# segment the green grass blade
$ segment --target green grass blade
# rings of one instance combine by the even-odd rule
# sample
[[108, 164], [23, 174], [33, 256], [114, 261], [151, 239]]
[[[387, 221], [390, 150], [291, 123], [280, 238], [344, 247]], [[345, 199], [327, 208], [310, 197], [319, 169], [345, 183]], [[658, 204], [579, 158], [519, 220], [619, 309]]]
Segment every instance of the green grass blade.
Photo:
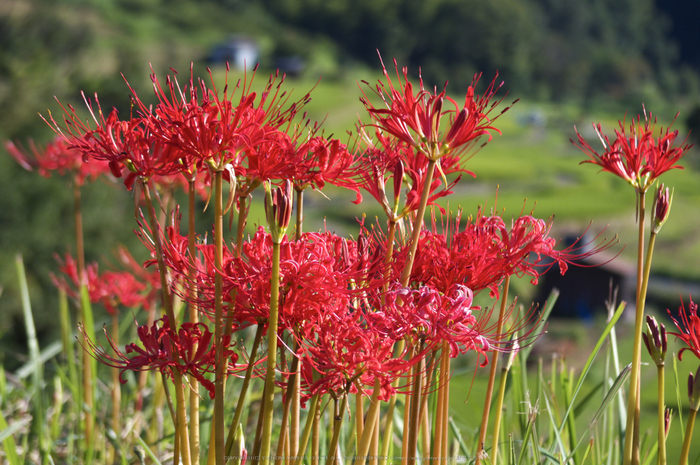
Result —
[[561, 460], [557, 456], [553, 454], [548, 450], [543, 447], [539, 447], [538, 449], [540, 454], [544, 457], [550, 462], [556, 464], [561, 464]]
[[575, 399], [576, 399], [586, 377], [596, 356], [600, 350], [608, 335], [621, 316], [626, 305], [625, 301], [621, 303], [604, 330], [585, 364], [576, 386], [573, 392], [566, 412], [562, 420], [559, 431], [561, 433], [566, 425], [568, 417], [572, 413]]
[[606, 395], [603, 400], [599, 408], [591, 421], [589, 428], [593, 427], [603, 414], [613, 400], [618, 394], [629, 378], [631, 371], [631, 364], [628, 364], [618, 376]]
[[37, 436], [43, 463], [47, 461], [49, 445], [48, 431], [45, 431], [45, 413], [42, 396], [43, 376], [43, 364], [41, 360], [39, 346], [32, 313], [26, 275], [21, 255], [16, 255], [16, 266], [20, 289], [23, 314], [27, 336], [32, 377], [32, 386], [33, 396], [32, 409], [33, 413], [32, 424], [32, 431]]
[[557, 426], [557, 422], [554, 416], [552, 407], [550, 403], [549, 397], [545, 389], [543, 398], [545, 402], [547, 412], [550, 418], [550, 421], [553, 426], [552, 430], [554, 434], [556, 444], [558, 447], [562, 455], [566, 455], [567, 451], [559, 429]]
[[32, 359], [16, 370], [14, 374], [18, 379], [25, 379], [31, 375], [34, 375], [35, 367], [35, 363], [39, 363], [43, 367], [44, 364], [62, 352], [62, 344], [59, 340], [54, 342], [45, 347], [39, 354], [36, 360]]
[[687, 382], [680, 382], [678, 374], [678, 362], [675, 352], [672, 357], [673, 359], [674, 379], [675, 381], [678, 411], [678, 415], [681, 431], [680, 437], [685, 437], [685, 423], [683, 419], [682, 407], [683, 405], [684, 399], [681, 395], [680, 385], [687, 386]]
[[582, 412], [586, 411], [588, 404], [597, 396], [598, 392], [602, 390], [604, 386], [604, 381], [602, 381], [595, 385], [590, 392], [583, 397], [576, 405], [573, 413], [575, 417], [579, 417]]
[[140, 436], [136, 438], [145, 453], [150, 457], [153, 462], [154, 465], [162, 465], [161, 463], [153, 452], [150, 448]]
[[[607, 393], [593, 418], [589, 424], [585, 432], [578, 441], [571, 451], [565, 462], [565, 463], [572, 459], [574, 455], [584, 440], [584, 437], [593, 429], [600, 418], [612, 402], [629, 378], [631, 371], [631, 363], [621, 372]], [[576, 460], [576, 463], [584, 463], [583, 459], [580, 461]]]
[[[534, 329], [533, 334], [537, 334], [538, 333], [544, 331], [548, 319], [560, 294], [560, 291], [554, 287], [550, 293], [546, 301], [542, 316], [536, 328]], [[520, 355], [524, 361], [527, 361], [530, 354], [535, 344], [530, 344], [520, 350]]]
[[26, 425], [30, 420], [27, 418], [14, 422], [12, 426], [9, 426], [2, 412], [0, 410], [0, 440], [3, 444], [3, 448], [5, 452], [5, 455], [10, 465], [21, 465], [21, 460], [17, 453], [17, 446], [12, 435]]
[[457, 439], [460, 448], [465, 455], [465, 456], [470, 457], [472, 456], [471, 452], [468, 448], [461, 435], [461, 430], [457, 426], [451, 416], [450, 418], [449, 416], [448, 421], [455, 437]]

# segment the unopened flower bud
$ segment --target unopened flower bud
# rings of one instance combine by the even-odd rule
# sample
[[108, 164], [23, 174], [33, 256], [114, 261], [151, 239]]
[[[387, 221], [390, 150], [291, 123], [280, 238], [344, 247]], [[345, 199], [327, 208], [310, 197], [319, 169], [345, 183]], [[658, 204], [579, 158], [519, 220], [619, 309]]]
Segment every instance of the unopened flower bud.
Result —
[[510, 347], [510, 352], [502, 369], [507, 371], [510, 370], [515, 359], [520, 350], [520, 346], [517, 341], [512, 343], [514, 344]]
[[669, 188], [665, 188], [663, 183], [660, 183], [655, 193], [653, 214], [652, 221], [652, 230], [654, 233], [658, 233], [667, 219], [670, 211], [673, 195], [673, 190], [669, 191]]
[[700, 408], [700, 369], [699, 369], [695, 376], [690, 372], [688, 380], [688, 386], [689, 404], [690, 409], [697, 412]]
[[666, 437], [667, 437], [669, 432], [673, 416], [673, 412], [670, 408], [666, 408], [665, 410], [664, 419], [664, 432]]
[[396, 212], [399, 202], [401, 189], [403, 184], [403, 180], [405, 172], [405, 168], [403, 162], [399, 159], [395, 165], [393, 177], [394, 185], [394, 209]]
[[265, 183], [266, 196], [265, 197], [265, 208], [267, 220], [273, 242], [277, 244], [281, 243], [282, 237], [285, 234], [291, 219], [293, 200], [292, 185], [290, 181], [286, 180], [283, 187], [279, 187], [273, 190], [269, 183]]
[[667, 337], [665, 327], [662, 323], [658, 323], [653, 316], [647, 315], [646, 320], [646, 333], [642, 333], [643, 340], [651, 357], [657, 366], [660, 367], [664, 366], [667, 349]]

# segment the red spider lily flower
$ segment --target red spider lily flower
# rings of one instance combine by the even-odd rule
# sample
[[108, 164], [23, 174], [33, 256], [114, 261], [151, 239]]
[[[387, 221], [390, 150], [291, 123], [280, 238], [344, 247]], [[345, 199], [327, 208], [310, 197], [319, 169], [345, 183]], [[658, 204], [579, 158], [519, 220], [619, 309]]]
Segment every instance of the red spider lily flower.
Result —
[[[396, 220], [402, 218], [418, 209], [428, 167], [428, 160], [411, 146], [398, 139], [389, 139], [380, 131], [376, 131], [376, 143], [365, 132], [364, 139], [369, 146], [358, 159], [356, 165], [356, 185], [370, 193], [380, 204], [389, 218]], [[436, 200], [452, 193], [452, 188], [460, 181], [462, 173], [474, 174], [460, 166], [458, 158], [453, 153], [449, 153], [437, 161], [437, 169], [441, 176], [433, 179], [429, 192], [427, 205], [436, 205]], [[400, 192], [404, 184], [406, 179], [407, 191], [404, 207], [399, 210], [399, 200]], [[386, 192], [386, 183], [393, 177], [393, 201], [389, 201]], [[446, 176], [459, 172], [459, 176], [448, 183]], [[355, 202], [361, 201], [361, 195]], [[443, 207], [437, 206], [443, 211]]]
[[[147, 307], [149, 299], [144, 292], [148, 286], [141, 282], [130, 272], [117, 272], [109, 271], [99, 275], [97, 262], [86, 265], [86, 282], [90, 303], [101, 303], [111, 315], [118, 314], [118, 307], [122, 305], [130, 308]], [[78, 299], [79, 295], [77, 289], [80, 285], [76, 261], [67, 253], [64, 260], [58, 259], [60, 266], [60, 271], [72, 281], [70, 285], [64, 277], [52, 276], [52, 280], [57, 287], [64, 290], [69, 296]]]
[[41, 176], [50, 177], [53, 171], [62, 175], [71, 174], [77, 185], [82, 186], [89, 177], [93, 181], [100, 175], [109, 173], [109, 169], [106, 163], [98, 161], [84, 162], [79, 151], [72, 149], [69, 144], [59, 137], [57, 137], [43, 148], [36, 145], [34, 141], [30, 141], [28, 150], [21, 146], [9, 141], [5, 143], [5, 147], [8, 152], [24, 169], [31, 171], [36, 168]]
[[691, 297], [687, 311], [682, 301], [678, 312], [680, 321], [673, 317], [670, 310], [666, 310], [680, 332], [679, 333], [669, 332], [668, 334], [676, 337], [685, 343], [687, 347], [682, 348], [679, 352], [679, 360], [681, 360], [683, 353], [687, 350], [691, 351], [700, 360], [700, 319], [697, 314], [698, 305], [693, 302]]
[[[405, 170], [405, 163], [402, 161], [409, 157], [403, 152], [411, 150], [409, 146], [399, 140], [386, 138], [381, 132], [376, 132], [378, 143], [369, 140], [368, 136], [364, 137], [369, 146], [355, 161], [355, 178], [352, 182], [355, 186], [368, 192], [382, 207], [389, 219], [397, 217], [398, 198], [403, 181]], [[394, 188], [394, 201], [390, 203], [386, 191], [386, 183], [393, 177]], [[354, 203], [359, 204], [362, 200], [362, 196], [359, 192]], [[399, 192], [395, 191], [397, 186]]]
[[652, 117], [651, 113], [647, 114], [645, 109], [643, 123], [639, 115], [633, 120], [628, 130], [624, 119], [619, 122], [619, 129], [615, 131], [616, 139], [611, 143], [607, 136], [602, 135], [602, 129], [600, 124], [594, 125], [595, 130], [603, 145], [604, 151], [599, 153], [576, 131], [578, 138], [578, 143], [571, 140], [573, 144], [580, 148], [590, 158], [580, 163], [590, 163], [600, 166], [603, 171], [610, 172], [624, 179], [633, 186], [642, 191], [646, 191], [661, 174], [672, 169], [683, 169], [677, 164], [681, 158], [692, 146], [683, 141], [679, 147], [673, 147], [679, 134], [678, 129], [671, 132], [670, 128], [660, 128], [656, 137], [656, 119], [651, 122]]
[[[555, 250], [556, 240], [549, 236], [552, 224], [530, 216], [521, 216], [513, 221], [509, 230], [500, 216], [484, 216], [480, 210], [475, 219], [470, 218], [464, 230], [460, 231], [461, 212], [454, 221], [448, 220], [443, 233], [438, 233], [435, 218], [433, 217], [433, 232], [422, 232], [410, 281], [418, 285], [428, 285], [444, 293], [454, 284], [463, 284], [476, 293], [488, 288], [493, 296], [498, 296], [498, 288], [507, 275], [531, 276], [533, 285], [537, 283], [538, 277], [557, 263], [562, 274], [566, 272], [568, 265], [613, 246], [615, 240], [603, 241], [588, 250], [575, 244], [564, 250]], [[396, 269], [401, 269], [406, 253], [406, 248], [397, 251]]]
[[309, 161], [306, 173], [297, 174], [294, 179], [296, 188], [303, 188], [306, 183], [317, 189], [322, 189], [326, 183], [345, 187], [359, 194], [359, 189], [354, 183], [354, 166], [355, 158], [346, 145], [335, 139], [328, 140], [321, 137], [313, 137], [299, 146], [297, 153], [307, 157]]
[[[197, 168], [204, 162], [219, 170], [232, 163], [235, 172], [239, 172], [243, 152], [256, 145], [293, 119], [310, 98], [308, 93], [298, 101], [290, 103], [290, 96], [280, 89], [285, 79], [277, 74], [271, 75], [263, 92], [259, 95], [251, 90], [257, 67], [248, 81], [247, 75], [229, 94], [228, 65], [223, 94], [217, 90], [210, 70], [211, 89], [207, 88], [203, 80], [195, 82], [192, 69], [189, 83], [182, 91], [175, 78], [166, 77], [167, 92], [162, 88], [154, 72], [151, 77], [159, 103], [153, 111], [153, 131], [164, 143], [181, 151], [193, 160]], [[151, 114], [150, 109], [139, 100], [132, 88], [132, 93], [143, 114]], [[240, 97], [235, 95], [240, 88]], [[235, 98], [239, 98], [238, 103], [234, 103]], [[183, 165], [190, 164], [183, 160]]]
[[[353, 299], [361, 299], [364, 294], [378, 290], [382, 283], [373, 278], [381, 264], [378, 258], [369, 260], [358, 251], [354, 243], [330, 233], [305, 233], [299, 240], [291, 241], [284, 239], [280, 245], [280, 284], [279, 323], [280, 331], [289, 330], [299, 337], [313, 333], [323, 315], [346, 313], [352, 306]], [[198, 246], [204, 260], [198, 271], [199, 303], [203, 311], [213, 312], [214, 278], [218, 272], [223, 276], [224, 298], [229, 308], [226, 318], [234, 324], [243, 326], [257, 322], [266, 322], [269, 316], [272, 237], [260, 227], [255, 235], [243, 244], [241, 257], [237, 257], [225, 248], [222, 271], [217, 271], [214, 266], [212, 247], [207, 245]], [[231, 301], [232, 295], [237, 300]]]
[[[490, 141], [492, 137], [491, 132], [501, 132], [492, 125], [497, 116], [490, 119], [489, 114], [503, 99], [493, 103], [490, 102], [502, 84], [496, 85], [497, 74], [487, 88], [483, 95], [476, 97], [474, 89], [481, 75], [475, 75], [465, 97], [465, 102], [462, 107], [447, 95], [445, 90], [439, 93], [426, 90], [421, 77], [419, 81], [419, 89], [414, 93], [413, 84], [409, 81], [407, 68], [403, 67], [403, 82], [399, 71], [398, 64], [394, 61], [399, 86], [395, 87], [382, 61], [382, 65], [386, 83], [380, 81], [374, 91], [382, 100], [386, 108], [376, 108], [365, 95], [361, 100], [370, 113], [377, 127], [412, 146], [431, 159], [436, 160], [451, 152], [464, 156], [484, 135]], [[440, 127], [443, 118], [449, 119], [448, 128]], [[445, 109], [445, 100], [451, 104], [452, 109]]]
[[370, 325], [384, 336], [395, 340], [409, 338], [416, 347], [421, 341], [428, 350], [440, 347], [443, 341], [449, 344], [452, 358], [473, 349], [482, 354], [492, 349], [488, 335], [481, 333], [478, 321], [472, 313], [473, 292], [465, 286], [453, 285], [445, 295], [427, 286], [414, 290], [401, 288], [391, 291], [385, 296], [386, 304], [376, 312], [368, 313], [366, 317]]
[[[215, 395], [214, 383], [205, 376], [216, 371], [216, 345], [212, 343], [213, 334], [204, 323], [182, 323], [176, 333], [170, 326], [168, 317], [166, 316], [154, 322], [150, 328], [144, 325], [137, 328], [140, 345], [133, 343], [126, 345], [124, 354], [104, 330], [108, 342], [115, 355], [110, 355], [102, 347], [98, 346], [83, 333], [88, 349], [98, 361], [108, 366], [121, 369], [120, 382], [127, 383], [123, 376], [125, 371], [142, 371], [153, 370], [168, 375], [172, 380], [175, 369], [183, 375], [191, 375], [208, 390], [211, 398]], [[232, 348], [229, 336], [224, 336], [223, 347], [228, 362], [227, 374], [236, 374], [240, 368], [236, 364], [238, 356]]]
[[70, 146], [81, 153], [84, 161], [91, 159], [106, 161], [113, 175], [118, 178], [122, 177], [125, 167], [128, 173], [124, 181], [125, 186], [130, 190], [137, 177], [146, 181], [157, 175], [170, 175], [176, 173], [179, 168], [178, 160], [169, 148], [154, 137], [150, 119], [131, 116], [128, 121], [119, 121], [117, 110], [113, 109], [105, 120], [97, 95], [95, 97], [99, 118], [95, 114], [91, 101], [82, 95], [96, 126], [93, 130], [88, 122], [81, 121], [72, 106], [63, 107], [65, 130], [50, 116], [51, 126]]
[[377, 378], [380, 382], [380, 390], [379, 399], [386, 401], [397, 391], [392, 385], [393, 381], [419, 360], [406, 361], [401, 357], [394, 357], [393, 352], [395, 339], [386, 337], [370, 327], [363, 326], [358, 319], [358, 314], [347, 314], [343, 319], [329, 318], [320, 324], [314, 340], [306, 340], [299, 352], [302, 363], [301, 374], [302, 387], [305, 399], [317, 393], [331, 393], [336, 396], [344, 392], [354, 393], [362, 390], [368, 396]]

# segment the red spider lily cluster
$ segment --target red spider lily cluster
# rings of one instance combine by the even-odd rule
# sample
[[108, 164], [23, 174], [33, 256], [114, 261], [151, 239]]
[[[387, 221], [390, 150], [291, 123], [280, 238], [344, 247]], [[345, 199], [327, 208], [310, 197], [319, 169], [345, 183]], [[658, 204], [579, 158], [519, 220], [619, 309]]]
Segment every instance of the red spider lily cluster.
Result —
[[[52, 276], [53, 283], [73, 298], [80, 299], [79, 290], [81, 283], [85, 283], [91, 304], [97, 303], [102, 304], [109, 314], [118, 314], [119, 307], [155, 309], [155, 294], [151, 291], [158, 288], [157, 275], [155, 282], [152, 278], [153, 273], [134, 269], [126, 271], [108, 271], [101, 274], [98, 273], [98, 266], [96, 262], [86, 265], [85, 275], [82, 279], [79, 275], [77, 264], [71, 255], [67, 254], [62, 261], [58, 255], [59, 269], [64, 276]], [[151, 278], [144, 276], [144, 274], [150, 274]]]
[[71, 174], [78, 185], [83, 185], [86, 179], [94, 179], [101, 175], [109, 172], [108, 166], [103, 162], [98, 161], [84, 162], [79, 151], [71, 148], [67, 142], [60, 137], [56, 137], [52, 142], [43, 147], [37, 146], [34, 141], [30, 141], [28, 150], [16, 143], [9, 141], [5, 143], [5, 147], [9, 154], [24, 168], [29, 171], [37, 169], [41, 176], [50, 177], [52, 173], [56, 172], [62, 175]]
[[[261, 93], [253, 91], [253, 76], [229, 87], [228, 74], [220, 92], [210, 71], [210, 84], [193, 76], [182, 87], [174, 76], [168, 76], [163, 84], [152, 74], [156, 105], [147, 107], [130, 86], [133, 112], [122, 120], [115, 109], [105, 116], [97, 98], [85, 99], [92, 121], [82, 121], [71, 106], [65, 107], [62, 122], [48, 118], [60, 138], [55, 144], [74, 157], [70, 168], [79, 172], [84, 166], [104, 166], [128, 188], [142, 187], [149, 213], [139, 215], [137, 233], [152, 256], [141, 267], [123, 250], [119, 256], [131, 272], [98, 274], [96, 264], [87, 266], [83, 277], [69, 255], [60, 265], [67, 278], [55, 278], [55, 283], [77, 298], [76, 288], [85, 283], [91, 302], [101, 302], [110, 313], [120, 306], [152, 308], [150, 290], [161, 287], [165, 316], [138, 328], [138, 342], [128, 344], [123, 352], [109, 335], [109, 351], [85, 334], [86, 346], [98, 360], [122, 371], [158, 371], [172, 378], [178, 390], [195, 381], [203, 385], [212, 398], [221, 398], [223, 378], [233, 375], [266, 377], [266, 388], [297, 389], [290, 380], [296, 376], [301, 402], [326, 394], [336, 399], [354, 392], [384, 401], [420, 385], [426, 359], [444, 357], [441, 379], [434, 382], [444, 387], [449, 376], [448, 359], [472, 351], [486, 364], [492, 351], [508, 351], [534, 340], [535, 311], [519, 316], [507, 312], [494, 324], [492, 309], [475, 306], [472, 298], [485, 289], [496, 300], [509, 276], [529, 276], [533, 284], [555, 263], [564, 274], [569, 266], [612, 245], [606, 240], [591, 248], [575, 246], [557, 251], [550, 223], [525, 214], [507, 223], [499, 214], [485, 215], [481, 210], [462, 225], [461, 212], [452, 218], [439, 203], [466, 174], [475, 176], [463, 166], [468, 154], [482, 138], [487, 143], [498, 131], [490, 114], [502, 100], [492, 101], [502, 84], [493, 79], [481, 96], [475, 91], [480, 76], [475, 77], [461, 106], [444, 91], [414, 90], [405, 68], [401, 75], [397, 67], [398, 87], [393, 84], [386, 69], [376, 91], [386, 108], [375, 108], [367, 96], [362, 99], [372, 121], [361, 128], [355, 148], [318, 134], [321, 130], [301, 113], [309, 94], [294, 102], [282, 88], [284, 76], [272, 75]], [[355, 191], [359, 203], [365, 190], [382, 206], [387, 218], [368, 230], [361, 220], [355, 241], [329, 232], [302, 232], [303, 193], [308, 187], [321, 190], [328, 183]], [[149, 190], [186, 187], [191, 196], [198, 192], [216, 203], [213, 242], [195, 234], [191, 199], [188, 235], [182, 235], [178, 207], [169, 213], [167, 221], [157, 219]], [[244, 232], [250, 198], [262, 186], [267, 223], [246, 238]], [[245, 353], [235, 336], [254, 325], [267, 340], [268, 354]], [[238, 213], [237, 239], [224, 243], [221, 216], [232, 206]], [[436, 206], [445, 218], [439, 231], [434, 210], [431, 228], [423, 225], [425, 206]], [[666, 154], [673, 142], [669, 134], [655, 145], [645, 135], [644, 148]], [[187, 317], [175, 314], [173, 298], [185, 302], [193, 312]], [[635, 172], [634, 180], [667, 166], [660, 161], [647, 162], [652, 168]], [[229, 182], [228, 206], [222, 209], [222, 182]], [[286, 234], [297, 211], [294, 236]], [[28, 158], [15, 155], [23, 165], [29, 166]], [[286, 363], [287, 355], [294, 359], [292, 370]], [[267, 357], [268, 372], [259, 367]], [[54, 157], [36, 154], [37, 161]]]
[[[173, 377], [173, 370], [183, 375], [191, 375], [205, 387], [213, 399], [214, 395], [214, 383], [205, 376], [214, 373], [216, 357], [216, 347], [213, 343], [213, 334], [207, 326], [201, 323], [182, 323], [177, 332], [172, 328], [166, 315], [149, 326], [138, 326], [137, 332], [140, 344], [132, 343], [126, 345], [125, 354], [116, 346], [105, 330], [105, 334], [111, 348], [115, 355], [111, 355], [87, 337], [85, 339], [91, 351], [99, 361], [107, 365], [121, 370], [121, 383], [128, 382], [123, 377], [124, 371], [139, 371], [154, 370]], [[224, 345], [229, 364], [228, 374], [233, 374], [240, 370], [235, 363], [238, 357], [228, 336]]]
[[619, 129], [615, 130], [615, 140], [611, 142], [608, 136], [603, 135], [600, 123], [593, 126], [604, 148], [603, 153], [598, 153], [577, 131], [578, 143], [571, 141], [587, 154], [590, 159], [582, 162], [598, 165], [604, 171], [610, 172], [624, 179], [637, 189], [646, 191], [661, 174], [672, 169], [683, 169], [678, 163], [684, 154], [690, 149], [691, 145], [686, 144], [687, 138], [678, 146], [674, 146], [679, 135], [678, 130], [671, 131], [670, 126], [666, 128], [659, 128], [657, 135], [656, 119], [645, 111], [643, 122], [639, 115], [630, 124], [628, 129], [625, 120], [619, 122]]

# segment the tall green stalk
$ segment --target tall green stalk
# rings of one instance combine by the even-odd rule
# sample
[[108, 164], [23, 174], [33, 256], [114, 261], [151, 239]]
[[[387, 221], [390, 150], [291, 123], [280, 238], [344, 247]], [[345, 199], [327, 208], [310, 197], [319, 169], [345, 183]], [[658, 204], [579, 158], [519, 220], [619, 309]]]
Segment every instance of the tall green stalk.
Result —
[[280, 244], [273, 241], [270, 312], [268, 331], [268, 350], [267, 367], [265, 381], [265, 390], [263, 400], [263, 424], [261, 440], [260, 457], [260, 465], [268, 465], [271, 444], [275, 379], [275, 373], [277, 357], [278, 313], [280, 272]]
[[234, 415], [227, 437], [225, 452], [225, 455], [229, 455], [232, 448], [237, 437], [237, 429], [241, 419], [242, 415], [248, 388], [250, 383], [257, 353], [262, 336], [264, 325], [262, 324], [258, 324], [245, 375], [242, 386], [240, 391], [236, 409]]
[[495, 410], [493, 436], [491, 457], [492, 465], [497, 465], [498, 461], [498, 453], [500, 428], [503, 409], [503, 405], [506, 387], [507, 376], [518, 351], [515, 347], [514, 350], [510, 353], [506, 363], [502, 366], [498, 393]]
[[[495, 381], [497, 365], [499, 354], [498, 350], [494, 350], [491, 359], [491, 367], [487, 387], [482, 416], [482, 419], [479, 432], [479, 437], [477, 445], [477, 453], [475, 465], [480, 465], [486, 437], [490, 407]], [[497, 323], [497, 334], [500, 335], [503, 331], [505, 312], [507, 304], [510, 279], [510, 274], [505, 279], [502, 294], [503, 294]]]
[[[189, 400], [190, 412], [190, 437], [191, 457], [193, 465], [199, 465], [200, 447], [199, 397], [199, 382], [193, 377], [189, 380], [190, 384]], [[194, 176], [189, 180], [188, 199], [188, 252], [194, 263], [196, 253], [195, 207], [195, 199], [196, 189]], [[197, 302], [196, 271], [194, 267], [191, 267], [188, 273], [189, 277], [188, 297], [189, 321], [194, 324], [198, 323], [199, 319], [199, 314]], [[196, 342], [193, 346], [193, 351], [197, 350]]]
[[[159, 232], [150, 190], [147, 182], [143, 182], [144, 195], [146, 200], [148, 213], [156, 251], [156, 256], [160, 277], [164, 308], [172, 329], [177, 332], [177, 321], [175, 317], [172, 301], [167, 278], [167, 270], [164, 262], [161, 239]], [[176, 401], [175, 414], [177, 418], [177, 429], [176, 434], [179, 436], [182, 461], [183, 465], [191, 465], [191, 457], [189, 445], [188, 425], [187, 421], [183, 379], [178, 370], [172, 370], [173, 376], [174, 386], [176, 390]], [[177, 350], [173, 350], [173, 354], [177, 354]]]
[[681, 457], [679, 463], [681, 465], [687, 465], [688, 461], [690, 446], [692, 439], [693, 432], [695, 420], [698, 411], [691, 408], [689, 411], [689, 413], [687, 421], [687, 425], [682, 448]]
[[[215, 414], [213, 420], [213, 429], [215, 437], [215, 452], [217, 465], [223, 465], [225, 452], [224, 417], [224, 398], [225, 394], [224, 381], [224, 369], [226, 362], [223, 347], [224, 324], [223, 317], [223, 277], [217, 272], [215, 278], [215, 339], [217, 359], [216, 364], [215, 392], [214, 405]], [[215, 266], [217, 270], [221, 270], [223, 261], [223, 194], [222, 190], [223, 178], [223, 171], [216, 169], [214, 178], [215, 226]]]
[[630, 389], [628, 398], [624, 458], [624, 465], [637, 465], [639, 461], [639, 435], [638, 424], [640, 412], [640, 382], [641, 360], [642, 331], [644, 319], [645, 304], [651, 265], [655, 242], [658, 231], [656, 228], [652, 228], [646, 252], [646, 257], [644, 257], [644, 242], [645, 190], [639, 189], [638, 212], [639, 228], [637, 288], [637, 304], [636, 309], [632, 369], [630, 380]]
[[[84, 434], [85, 446], [84, 450], [91, 451], [94, 443], [95, 416], [94, 399], [94, 392], [96, 381], [95, 365], [92, 358], [84, 351], [81, 351], [83, 374], [82, 383], [83, 381], [82, 401], [85, 405]], [[79, 183], [74, 178], [73, 182], [74, 214], [77, 270], [81, 289], [81, 296], [83, 292], [82, 288], [87, 286], [85, 275], [85, 264], [84, 243], [82, 213], [81, 191]], [[92, 321], [91, 307], [86, 309], [82, 299], [79, 300], [79, 311], [81, 319], [84, 325], [88, 321]], [[94, 327], [90, 327], [88, 331], [94, 332]], [[87, 461], [91, 460], [88, 452]]]
[[657, 367], [658, 389], [658, 396], [657, 400], [658, 408], [658, 462], [657, 460], [658, 465], [666, 465], [667, 461], [666, 454], [666, 439], [665, 416], [665, 408], [664, 393], [665, 389], [664, 366], [662, 365]]

